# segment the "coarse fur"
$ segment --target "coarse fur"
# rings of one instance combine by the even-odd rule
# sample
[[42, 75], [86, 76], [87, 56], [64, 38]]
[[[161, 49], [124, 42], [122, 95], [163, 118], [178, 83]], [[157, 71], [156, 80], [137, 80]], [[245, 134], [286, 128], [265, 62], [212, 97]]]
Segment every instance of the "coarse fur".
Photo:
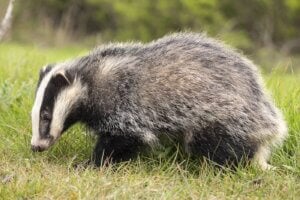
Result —
[[46, 149], [54, 143], [69, 126], [79, 121], [85, 124], [97, 134], [98, 138], [93, 155], [93, 161], [97, 166], [106, 160], [117, 162], [131, 159], [141, 150], [148, 146], [154, 146], [160, 143], [161, 136], [166, 135], [182, 142], [187, 153], [196, 156], [204, 156], [221, 165], [230, 164], [237, 164], [244, 158], [252, 160], [263, 169], [270, 168], [268, 162], [272, 148], [281, 144], [287, 135], [287, 129], [281, 113], [274, 104], [266, 93], [257, 68], [252, 62], [219, 42], [202, 34], [188, 33], [178, 33], [169, 35], [147, 44], [133, 43], [110, 44], [96, 49], [86, 56], [42, 69], [32, 113], [33, 136], [32, 141], [33, 150], [41, 151]]

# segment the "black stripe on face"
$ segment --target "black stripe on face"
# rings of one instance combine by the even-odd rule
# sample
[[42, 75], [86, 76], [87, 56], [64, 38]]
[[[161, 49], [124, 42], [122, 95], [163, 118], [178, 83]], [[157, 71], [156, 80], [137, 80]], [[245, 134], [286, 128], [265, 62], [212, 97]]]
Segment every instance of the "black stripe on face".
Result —
[[65, 87], [69, 85], [69, 80], [65, 79], [67, 78], [61, 74], [58, 74], [53, 77], [50, 80], [46, 88], [45, 87], [44, 97], [41, 105], [40, 114], [39, 131], [40, 137], [45, 139], [46, 138], [50, 137], [50, 124], [51, 124], [54, 107], [55, 100], [59, 94]]

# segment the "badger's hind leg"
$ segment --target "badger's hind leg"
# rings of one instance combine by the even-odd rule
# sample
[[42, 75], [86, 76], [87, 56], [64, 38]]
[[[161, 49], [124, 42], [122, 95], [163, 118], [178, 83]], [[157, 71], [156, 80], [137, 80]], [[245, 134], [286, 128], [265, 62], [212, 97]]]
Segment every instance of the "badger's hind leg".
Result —
[[267, 145], [260, 145], [257, 150], [255, 154], [252, 162], [263, 170], [267, 170], [274, 169], [274, 167], [268, 163], [270, 157], [271, 151], [269, 146]]
[[251, 134], [255, 137], [259, 139], [260, 143], [256, 153], [255, 154], [253, 160], [253, 164], [257, 165], [263, 170], [276, 169], [272, 165], [268, 164], [271, 154], [272, 149], [281, 145], [288, 135], [288, 130], [287, 125], [281, 112], [273, 105], [268, 102], [270, 101], [264, 101], [263, 104], [261, 113], [267, 114], [263, 117], [265, 124], [269, 124], [266, 128]]
[[117, 163], [123, 161], [127, 161], [137, 156], [141, 148], [144, 144], [142, 140], [139, 137], [131, 135], [127, 135], [123, 133], [122, 135], [106, 134], [100, 135], [96, 143], [92, 157], [92, 163], [97, 166], [106, 165], [110, 163]]
[[259, 132], [255, 135], [259, 135], [264, 136], [261, 140], [262, 142], [258, 148], [253, 159], [253, 163], [259, 166], [262, 170], [266, 170], [275, 169], [272, 165], [268, 164], [271, 154], [272, 149], [282, 145], [283, 142], [286, 138], [288, 134], [288, 129], [286, 124], [278, 110], [277, 117], [276, 121], [277, 121], [274, 126], [268, 129]]
[[185, 135], [185, 148], [188, 153], [195, 156], [204, 156], [221, 166], [238, 166], [242, 161], [246, 161], [251, 160], [254, 156], [258, 148], [258, 145], [247, 138], [232, 134], [227, 130], [225, 126], [220, 123], [215, 123], [212, 125], [204, 128], [196, 132], [190, 132]]
[[276, 168], [269, 164], [268, 164], [271, 154], [271, 150], [278, 146], [280, 146], [286, 137], [287, 135], [287, 130], [286, 126], [283, 126], [283, 128], [278, 130], [275, 134], [271, 134], [264, 142], [264, 143], [259, 146], [256, 153], [255, 154], [253, 159], [253, 163], [259, 166], [262, 170], [267, 170], [274, 169]]

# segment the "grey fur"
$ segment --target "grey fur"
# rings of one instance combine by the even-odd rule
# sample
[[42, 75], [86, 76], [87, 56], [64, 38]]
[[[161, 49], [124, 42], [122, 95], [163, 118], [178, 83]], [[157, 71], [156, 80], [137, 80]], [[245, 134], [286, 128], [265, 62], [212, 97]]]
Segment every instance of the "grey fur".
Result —
[[[255, 65], [243, 56], [213, 39], [209, 38], [202, 34], [186, 33], [179, 33], [166, 36], [147, 44], [136, 43], [112, 44], [96, 49], [86, 56], [65, 64], [61, 68], [81, 81], [87, 90], [86, 95], [78, 98], [76, 109], [80, 109], [80, 115], [76, 121], [83, 121], [98, 134], [100, 138], [96, 146], [94, 154], [103, 154], [104, 149], [108, 149], [107, 144], [113, 149], [109, 153], [117, 152], [118, 147], [113, 147], [120, 144], [120, 151], [128, 151], [132, 145], [142, 146], [158, 144], [162, 134], [182, 140], [187, 152], [196, 155], [204, 155], [220, 164], [224, 164], [228, 161], [239, 162], [243, 155], [255, 161], [264, 169], [269, 168], [268, 161], [271, 148], [282, 143], [287, 134], [287, 128], [279, 110], [275, 106], [266, 93], [258, 71]], [[111, 137], [117, 138], [112, 141]]]

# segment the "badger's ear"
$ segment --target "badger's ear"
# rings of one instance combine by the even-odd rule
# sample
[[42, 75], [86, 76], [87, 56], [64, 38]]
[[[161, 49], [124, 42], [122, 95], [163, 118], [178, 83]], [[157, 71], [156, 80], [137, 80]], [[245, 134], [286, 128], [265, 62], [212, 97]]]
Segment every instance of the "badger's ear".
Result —
[[61, 87], [69, 85], [72, 83], [72, 78], [70, 74], [68, 72], [64, 71], [57, 71], [59, 72], [55, 73], [52, 79], [54, 85], [58, 87]]
[[49, 72], [50, 72], [54, 65], [55, 64], [49, 64], [47, 65], [40, 70], [40, 79], [41, 79]]

